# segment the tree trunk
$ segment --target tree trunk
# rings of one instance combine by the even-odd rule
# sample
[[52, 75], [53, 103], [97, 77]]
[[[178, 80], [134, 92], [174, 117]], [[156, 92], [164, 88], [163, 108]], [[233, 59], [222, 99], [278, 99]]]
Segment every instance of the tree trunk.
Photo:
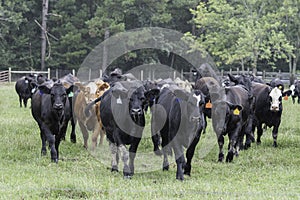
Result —
[[[108, 53], [107, 47], [104, 42], [103, 51], [103, 56], [102, 69], [104, 73], [107, 67]], [[108, 28], [105, 29], [104, 40], [105, 40], [109, 38], [110, 34], [110, 32]]]
[[45, 59], [47, 43], [46, 38], [47, 23], [48, 7], [48, 0], [43, 0], [42, 11], [42, 22], [41, 39], [41, 70], [43, 71], [45, 68]]

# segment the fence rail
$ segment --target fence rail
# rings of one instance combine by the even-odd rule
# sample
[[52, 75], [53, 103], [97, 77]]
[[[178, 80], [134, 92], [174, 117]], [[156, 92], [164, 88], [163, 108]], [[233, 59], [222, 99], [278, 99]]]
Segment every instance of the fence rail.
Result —
[[9, 71], [7, 70], [5, 71], [1, 71], [0, 74], [0, 82], [8, 82], [9, 80]]

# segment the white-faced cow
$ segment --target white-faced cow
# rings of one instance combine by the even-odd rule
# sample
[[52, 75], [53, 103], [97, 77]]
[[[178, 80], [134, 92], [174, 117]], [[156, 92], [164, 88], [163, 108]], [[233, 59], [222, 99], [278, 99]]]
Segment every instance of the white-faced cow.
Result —
[[37, 92], [33, 95], [31, 109], [33, 118], [36, 120], [40, 129], [40, 134], [42, 142], [42, 149], [41, 151], [42, 155], [46, 155], [46, 141], [48, 141], [51, 153], [51, 160], [54, 162], [58, 162], [59, 156], [59, 146], [61, 139], [65, 134], [67, 127], [67, 123], [71, 117], [71, 113], [70, 106], [67, 96], [72, 90], [74, 88], [70, 87], [67, 91], [64, 87], [60, 82], [53, 83], [40, 85]]
[[[169, 170], [169, 164], [167, 156], [173, 151], [175, 155], [175, 159], [177, 166], [176, 179], [180, 180], [184, 179], [184, 174], [190, 175], [191, 169], [191, 163], [197, 143], [199, 142], [200, 136], [204, 123], [203, 109], [204, 103], [204, 99], [202, 94], [199, 90], [195, 94], [187, 92], [180, 88], [171, 86], [167, 87], [163, 87], [155, 103], [156, 103], [152, 110], [152, 116], [151, 127], [152, 135], [160, 135], [162, 141], [163, 163], [163, 170]], [[184, 147], [187, 148], [186, 156], [187, 158], [187, 162], [185, 161], [184, 152]]]
[[277, 148], [277, 139], [278, 131], [281, 121], [282, 109], [282, 96], [286, 94], [282, 92], [282, 88], [274, 87], [273, 88], [267, 85], [258, 83], [252, 83], [253, 95], [254, 95], [256, 100], [255, 103], [255, 118], [254, 122], [253, 131], [253, 133], [256, 127], [257, 129], [257, 143], [260, 144], [261, 142], [261, 137], [263, 133], [262, 124], [266, 124], [269, 127], [273, 127], [272, 133], [273, 137], [273, 146]]

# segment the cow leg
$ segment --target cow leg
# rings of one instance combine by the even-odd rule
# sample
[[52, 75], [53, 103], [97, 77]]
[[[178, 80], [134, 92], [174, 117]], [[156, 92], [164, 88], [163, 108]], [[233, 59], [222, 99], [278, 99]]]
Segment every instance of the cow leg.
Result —
[[21, 108], [22, 106], [22, 98], [20, 94], [19, 96], [19, 102]]
[[174, 152], [176, 160], [177, 169], [176, 174], [176, 179], [178, 180], [182, 180], [180, 181], [184, 180], [184, 177], [183, 168], [185, 164], [185, 162], [183, 150], [182, 146], [178, 146], [180, 145], [177, 143], [175, 144], [174, 145]]
[[131, 178], [131, 172], [128, 164], [129, 158], [129, 153], [124, 144], [122, 144], [118, 147], [118, 151], [119, 150], [121, 154], [121, 158], [124, 166], [123, 167], [123, 174], [124, 178]]
[[72, 143], [76, 143], [76, 136], [75, 129], [76, 123], [74, 119], [74, 117], [72, 117], [71, 120], [71, 124], [72, 130], [71, 131], [70, 140]]
[[228, 134], [229, 140], [228, 152], [226, 158], [226, 162], [232, 162], [234, 155], [238, 156], [239, 152], [238, 151], [238, 139], [239, 137], [243, 137], [244, 135], [245, 134], [241, 133], [242, 127], [242, 123], [240, 122], [237, 123], [237, 128], [231, 133]]
[[207, 122], [207, 117], [205, 114], [204, 119], [203, 130], [203, 134], [207, 133], [206, 132]]
[[277, 144], [277, 139], [279, 124], [281, 123], [277, 124], [278, 125], [274, 126], [272, 133], [273, 139], [273, 146], [275, 147], [279, 146]]
[[42, 143], [41, 155], [44, 156], [47, 154], [46, 145], [46, 137], [43, 133], [41, 130], [40, 135]]
[[116, 145], [116, 144], [110, 142], [109, 145], [111, 152], [112, 159], [111, 164], [112, 166], [111, 171], [114, 172], [114, 171], [118, 172], [118, 149]]
[[159, 147], [160, 142], [160, 138], [159, 134], [154, 134], [154, 136], [153, 134], [151, 138], [154, 146], [153, 152], [154, 150], [155, 155], [159, 155], [158, 156], [162, 155], [162, 153]]
[[261, 137], [263, 133], [262, 124], [263, 123], [259, 123], [257, 127], [257, 142], [256, 140], [257, 144], [261, 144]]
[[184, 168], [184, 174], [185, 174], [190, 176], [191, 170], [191, 166], [192, 158], [193, 158], [196, 146], [198, 143], [200, 139], [201, 131], [198, 131], [197, 135], [196, 136], [193, 140], [189, 147], [188, 148], [186, 154], [187, 161]]
[[140, 140], [140, 138], [135, 138], [133, 143], [130, 145], [129, 152], [129, 164], [130, 172], [130, 176], [133, 176], [134, 174], [134, 162], [136, 155], [137, 150]]
[[61, 135], [56, 135], [55, 138], [55, 147], [57, 156], [57, 160], [52, 160], [57, 163], [59, 158], [59, 147], [61, 140]]
[[84, 143], [84, 148], [86, 148], [87, 150], [88, 146], [88, 139], [89, 135], [85, 125], [80, 121], [78, 119], [78, 123], [80, 127], [81, 132], [82, 132]]
[[102, 130], [101, 129], [98, 123], [96, 125], [95, 123], [95, 128], [93, 132], [92, 139], [92, 151], [94, 151], [97, 146], [97, 143], [98, 137], [101, 133]]
[[224, 136], [221, 134], [218, 138], [219, 152], [218, 161], [221, 162], [223, 161], [224, 157], [223, 149], [224, 143]]
[[24, 107], [27, 108], [27, 103], [28, 99], [26, 98], [23, 99]]

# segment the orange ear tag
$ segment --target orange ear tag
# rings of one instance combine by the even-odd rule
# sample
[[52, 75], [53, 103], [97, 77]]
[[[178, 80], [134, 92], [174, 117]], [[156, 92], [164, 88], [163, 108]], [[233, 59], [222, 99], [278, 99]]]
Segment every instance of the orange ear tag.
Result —
[[209, 99], [209, 102], [205, 104], [205, 108], [211, 109], [212, 107], [212, 105]]
[[233, 112], [234, 115], [239, 115], [240, 113], [240, 111], [237, 107]]
[[286, 96], [288, 95], [284, 96], [284, 100], [288, 100], [288, 96]]

